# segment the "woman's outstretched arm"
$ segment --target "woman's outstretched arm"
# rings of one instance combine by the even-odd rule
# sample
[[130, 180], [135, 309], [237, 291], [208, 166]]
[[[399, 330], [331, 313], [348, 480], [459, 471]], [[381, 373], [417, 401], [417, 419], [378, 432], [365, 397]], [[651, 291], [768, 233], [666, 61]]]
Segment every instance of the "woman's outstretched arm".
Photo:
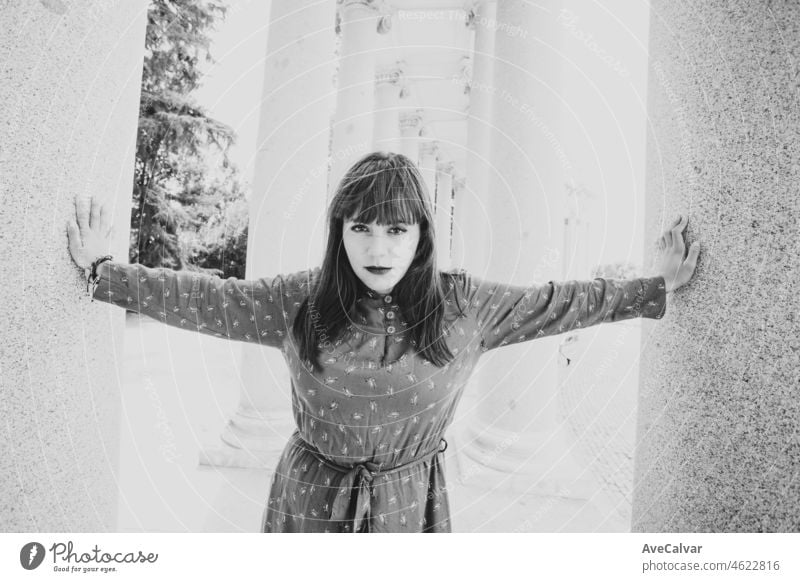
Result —
[[662, 253], [654, 276], [630, 279], [613, 279], [599, 278], [589, 281], [548, 282], [540, 285], [518, 286], [486, 281], [467, 275], [465, 289], [471, 316], [475, 318], [482, 340], [482, 347], [484, 351], [507, 345], [558, 334], [607, 322], [614, 322], [641, 317], [656, 319], [662, 318], [666, 310], [666, 294], [689, 281], [694, 272], [700, 247], [695, 242], [686, 258], [682, 233], [687, 221], [679, 218], [657, 242]]
[[[308, 287], [307, 270], [290, 275], [247, 281], [230, 278], [223, 280], [218, 277], [189, 271], [176, 271], [164, 268], [149, 268], [142, 265], [111, 262], [101, 263], [98, 268], [99, 283], [93, 293], [93, 298], [138, 312], [172, 326], [235, 340], [252, 342], [280, 348], [288, 332], [286, 323], [299, 306]], [[88, 271], [92, 262], [108, 253], [111, 229], [105, 207], [97, 201], [78, 201], [76, 203], [76, 220], [68, 222], [69, 249], [75, 263]]]

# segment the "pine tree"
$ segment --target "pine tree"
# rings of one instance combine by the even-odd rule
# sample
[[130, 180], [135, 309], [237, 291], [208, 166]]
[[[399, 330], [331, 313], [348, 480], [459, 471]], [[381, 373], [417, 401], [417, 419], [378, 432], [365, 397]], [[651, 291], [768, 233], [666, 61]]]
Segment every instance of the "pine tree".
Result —
[[[213, 64], [209, 48], [210, 39], [208, 34], [219, 20], [224, 19], [226, 9], [223, 3], [210, 0], [152, 0], [148, 12], [132, 204], [130, 260], [141, 264], [174, 268], [197, 268], [187, 261], [189, 252], [181, 243], [181, 234], [185, 229], [199, 231], [205, 223], [197, 217], [208, 217], [210, 209], [231, 205], [231, 199], [243, 198], [237, 170], [228, 162], [227, 151], [237, 137], [231, 127], [211, 118], [194, 100], [190, 94], [200, 86], [202, 73], [198, 65], [201, 59]], [[223, 232], [222, 238], [215, 241], [200, 237], [206, 243], [204, 248], [194, 247], [192, 254], [200, 259], [214, 252], [215, 246], [226, 245]], [[208, 160], [214, 152], [221, 154], [221, 169], [217, 174], [225, 178], [209, 177]]]

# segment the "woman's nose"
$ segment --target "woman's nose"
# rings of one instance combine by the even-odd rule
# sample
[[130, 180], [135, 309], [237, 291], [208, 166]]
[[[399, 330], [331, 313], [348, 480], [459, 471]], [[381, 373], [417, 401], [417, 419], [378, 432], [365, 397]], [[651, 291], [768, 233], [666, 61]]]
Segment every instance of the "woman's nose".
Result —
[[376, 257], [381, 257], [389, 254], [390, 246], [387, 240], [383, 237], [378, 236], [373, 238], [370, 242], [368, 252], [371, 256]]

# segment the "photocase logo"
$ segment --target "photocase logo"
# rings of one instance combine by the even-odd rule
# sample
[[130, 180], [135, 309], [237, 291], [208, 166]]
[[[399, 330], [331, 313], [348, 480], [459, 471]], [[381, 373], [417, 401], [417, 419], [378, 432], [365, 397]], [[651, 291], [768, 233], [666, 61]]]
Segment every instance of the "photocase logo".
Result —
[[32, 570], [37, 568], [43, 562], [46, 553], [43, 545], [37, 542], [29, 542], [23, 546], [20, 552], [20, 562], [23, 568], [27, 570]]
[[54, 542], [48, 550], [41, 544], [37, 542], [30, 542], [24, 545], [20, 551], [20, 565], [27, 570], [33, 570], [40, 566], [48, 553], [52, 557], [53, 571], [71, 573], [87, 573], [91, 572], [106, 573], [119, 571], [120, 565], [154, 563], [158, 560], [159, 554], [151, 552], [145, 553], [140, 550], [136, 552], [127, 552], [121, 551], [112, 553], [104, 551], [96, 544], [90, 549], [86, 551], [76, 550], [74, 543], [70, 540], [65, 543], [61, 542]]

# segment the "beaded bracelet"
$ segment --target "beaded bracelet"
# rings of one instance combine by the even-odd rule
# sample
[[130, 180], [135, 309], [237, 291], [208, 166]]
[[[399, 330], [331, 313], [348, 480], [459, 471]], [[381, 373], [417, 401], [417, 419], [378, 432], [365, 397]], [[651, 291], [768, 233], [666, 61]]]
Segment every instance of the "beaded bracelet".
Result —
[[100, 277], [97, 272], [97, 269], [100, 264], [106, 261], [113, 260], [113, 256], [109, 255], [106, 255], [95, 260], [91, 265], [91, 271], [87, 279], [87, 291], [93, 303], [94, 299], [94, 293], [99, 283]]

